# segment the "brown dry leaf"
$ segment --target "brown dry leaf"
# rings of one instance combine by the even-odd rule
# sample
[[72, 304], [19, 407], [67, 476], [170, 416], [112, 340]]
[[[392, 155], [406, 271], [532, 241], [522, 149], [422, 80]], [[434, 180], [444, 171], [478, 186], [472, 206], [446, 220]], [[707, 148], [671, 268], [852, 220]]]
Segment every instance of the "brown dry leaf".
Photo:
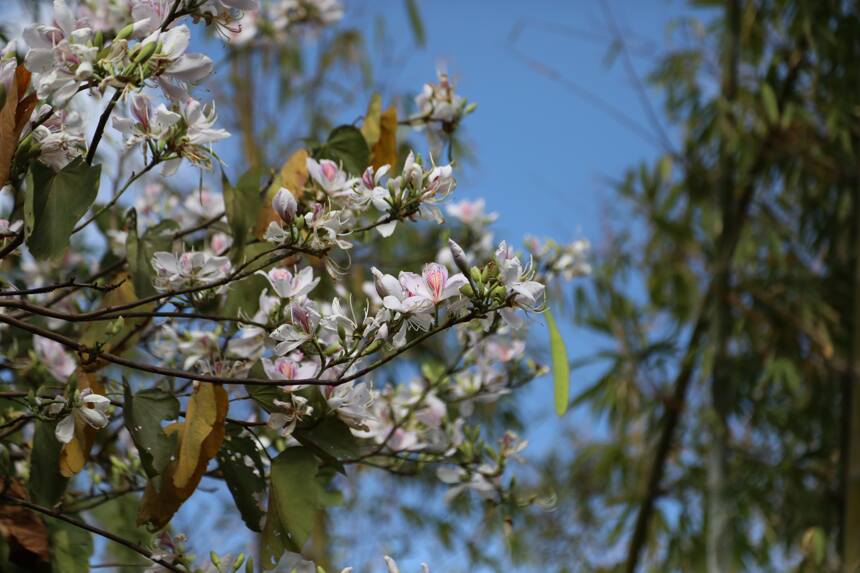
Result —
[[15, 133], [18, 102], [17, 81], [11, 83], [6, 95], [6, 99], [0, 112], [0, 187], [3, 187], [8, 181], [11, 167], [11, 163], [17, 146], [18, 140]]
[[378, 140], [371, 148], [371, 156], [372, 166], [376, 169], [386, 164], [395, 167], [397, 160], [397, 136], [398, 120], [396, 107], [392, 105], [383, 112], [380, 116], [380, 135]]
[[308, 178], [307, 165], [308, 152], [304, 149], [300, 149], [293, 154], [284, 164], [272, 184], [269, 188], [254, 231], [256, 237], [262, 238], [266, 229], [271, 222], [277, 222], [281, 219], [274, 210], [271, 203], [275, 195], [281, 187], [287, 188], [297, 199], [301, 198], [303, 190]]
[[38, 101], [35, 93], [21, 99], [28, 88], [30, 81], [31, 73], [22, 65], [16, 68], [15, 75], [15, 81], [11, 82], [4, 104], [0, 112], [0, 188], [8, 182], [12, 164], [20, 136]]
[[228, 406], [228, 396], [222, 386], [199, 382], [189, 402], [185, 422], [171, 424], [164, 429], [167, 434], [179, 432], [179, 446], [177, 459], [169, 464], [162, 475], [158, 477], [160, 488], [151, 481], [147, 486], [138, 512], [138, 524], [149, 524], [155, 529], [163, 528], [183, 503], [193, 494], [206, 470], [209, 461], [217, 455], [225, 436], [225, 423]]
[[[20, 566], [25, 563], [35, 566], [31, 561], [39, 561], [46, 562], [50, 559], [48, 535], [46, 527], [37, 514], [24, 507], [12, 504], [4, 504], [0, 501], [0, 533], [18, 559]], [[26, 488], [16, 481], [12, 481], [1, 486], [5, 492], [18, 499], [29, 500]]]
[[[59, 460], [60, 473], [65, 477], [70, 478], [82, 470], [89, 456], [96, 434], [97, 430], [76, 416], [74, 420], [75, 428], [73, 439], [62, 447]], [[105, 390], [104, 385], [96, 374], [88, 373], [79, 368], [76, 373], [79, 390], [89, 389], [94, 393], [103, 395]]]

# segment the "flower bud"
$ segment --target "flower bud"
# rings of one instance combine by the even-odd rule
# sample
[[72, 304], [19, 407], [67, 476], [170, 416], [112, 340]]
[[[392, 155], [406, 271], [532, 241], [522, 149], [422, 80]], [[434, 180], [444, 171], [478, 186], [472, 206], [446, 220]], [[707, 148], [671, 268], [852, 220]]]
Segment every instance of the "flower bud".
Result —
[[449, 247], [454, 261], [459, 270], [465, 274], [469, 275], [469, 264], [465, 252], [454, 240], [449, 238]]
[[149, 42], [143, 46], [137, 54], [133, 59], [133, 63], [140, 64], [146, 62], [156, 51], [159, 47], [159, 44], [155, 42]]
[[491, 294], [492, 297], [500, 301], [504, 301], [507, 296], [507, 288], [501, 285], [498, 285], [492, 289]]
[[135, 29], [134, 22], [126, 26], [120, 30], [114, 40], [121, 40], [128, 39], [133, 33]]
[[469, 274], [473, 281], [478, 284], [482, 284], [483, 282], [480, 269], [477, 267], [472, 267], [469, 272]]
[[460, 289], [460, 293], [469, 298], [473, 298], [475, 296], [475, 292], [473, 288], [470, 284], [464, 284]]
[[297, 211], [297, 202], [294, 196], [288, 189], [281, 187], [272, 200], [272, 207], [284, 222], [288, 224], [292, 223]]

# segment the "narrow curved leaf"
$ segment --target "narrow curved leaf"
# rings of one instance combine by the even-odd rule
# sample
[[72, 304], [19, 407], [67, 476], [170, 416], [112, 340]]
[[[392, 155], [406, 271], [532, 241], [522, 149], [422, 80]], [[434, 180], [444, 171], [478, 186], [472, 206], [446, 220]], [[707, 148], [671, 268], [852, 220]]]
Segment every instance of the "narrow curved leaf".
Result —
[[556, 413], [560, 416], [564, 414], [568, 408], [569, 390], [569, 380], [570, 374], [567, 350], [551, 311], [547, 310], [545, 314], [550, 337], [550, 345], [554, 385], [554, 400]]

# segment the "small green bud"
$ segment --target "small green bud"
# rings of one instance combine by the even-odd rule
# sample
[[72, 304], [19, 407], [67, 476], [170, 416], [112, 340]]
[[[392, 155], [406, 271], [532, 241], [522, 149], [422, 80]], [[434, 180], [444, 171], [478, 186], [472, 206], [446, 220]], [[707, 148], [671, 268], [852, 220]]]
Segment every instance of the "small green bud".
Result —
[[159, 46], [156, 42], [150, 42], [142, 47], [132, 61], [138, 64], [146, 62], [156, 52]]
[[366, 353], [371, 353], [375, 352], [382, 346], [384, 342], [380, 339], [376, 339], [367, 346], [365, 350]]
[[473, 102], [466, 106], [464, 110], [464, 114], [469, 114], [475, 111], [477, 107], [477, 103]]
[[246, 573], [254, 573], [254, 562], [253, 557], [248, 557], [247, 561], [245, 563], [245, 569]]
[[210, 551], [209, 555], [211, 561], [216, 567], [220, 569], [221, 563], [220, 559], [217, 554], [213, 551]]
[[115, 39], [116, 40], [122, 40], [127, 39], [131, 36], [134, 31], [134, 24], [129, 24], [119, 31]]
[[245, 554], [243, 553], [239, 553], [239, 554], [234, 561], [232, 565], [232, 568], [234, 572], [239, 570], [243, 564], [245, 560]]
[[94, 36], [93, 41], [93, 45], [98, 48], [101, 48], [104, 44], [105, 39], [103, 31], [99, 30]]
[[473, 298], [475, 296], [475, 292], [471, 285], [469, 284], [464, 284], [460, 289], [460, 293], [469, 298]]
[[474, 282], [479, 284], [483, 283], [482, 274], [480, 270], [476, 267], [472, 267], [470, 270], [470, 276]]
[[498, 285], [492, 289], [491, 294], [492, 297], [500, 301], [504, 301], [507, 296], [507, 290], [503, 285]]

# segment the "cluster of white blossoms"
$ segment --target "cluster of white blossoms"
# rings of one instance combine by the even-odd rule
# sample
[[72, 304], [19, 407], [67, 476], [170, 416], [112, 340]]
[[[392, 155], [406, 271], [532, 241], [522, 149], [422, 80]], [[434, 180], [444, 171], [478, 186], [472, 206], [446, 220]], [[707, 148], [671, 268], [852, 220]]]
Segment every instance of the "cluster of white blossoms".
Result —
[[446, 130], [452, 130], [464, 116], [476, 110], [476, 104], [468, 102], [466, 98], [455, 93], [454, 85], [447, 73], [443, 71], [438, 71], [438, 83], [426, 83], [414, 100], [419, 111], [409, 119], [412, 124], [418, 126], [422, 124], [441, 123]]
[[279, 44], [288, 41], [294, 36], [316, 31], [342, 20], [344, 10], [340, 0], [264, 0], [257, 9], [247, 10], [229, 31], [228, 36], [230, 42], [238, 46], [266, 44]]
[[[479, 422], [481, 410], [547, 371], [526, 356], [527, 327], [546, 309], [546, 284], [588, 273], [588, 243], [526, 242], [530, 256], [495, 238], [490, 225], [498, 218], [481, 199], [449, 201], [457, 185], [452, 164], [414, 153], [380, 166], [368, 138], [351, 125], [364, 152], [353, 156], [333, 146], [304, 150], [294, 178], [279, 174], [260, 187], [226, 198], [202, 172], [219, 161], [212, 145], [230, 135], [218, 126], [214, 103], [202, 103], [192, 93], [213, 71], [213, 60], [193, 52], [188, 20], [211, 26], [233, 46], [280, 41], [303, 29], [316, 29], [340, 20], [344, 9], [334, 0], [54, 0], [52, 20], [26, 27], [21, 41], [9, 43], [0, 53], [0, 113], [7, 95], [28, 113], [0, 193], [0, 259], [15, 251], [14, 278], [32, 291], [0, 295], [0, 325], [29, 332], [9, 369], [20, 369], [33, 389], [31, 418], [54, 423], [56, 440], [67, 445], [111, 424], [119, 430], [120, 411], [134, 447], [141, 451], [127, 418], [130, 384], [89, 385], [88, 375], [111, 363], [110, 377], [127, 368], [136, 387], [156, 382], [184, 400], [186, 424], [188, 388], [216, 387], [225, 394], [231, 420], [252, 435], [270, 460], [292, 447], [307, 447], [307, 433], [324, 421], [335, 424], [358, 453], [334, 460], [344, 465], [365, 463], [395, 471], [404, 463], [431, 467], [452, 498], [468, 491], [495, 502], [506, 498], [505, 468], [527, 444], [512, 432], [487, 437]], [[22, 224], [23, 192], [34, 193], [27, 169], [98, 168], [96, 149], [106, 125], [120, 132], [122, 153], [144, 163], [106, 204], [93, 206], [99, 188], [80, 211], [93, 213], [79, 228], [103, 234], [104, 251], [67, 249], [69, 232], [55, 254], [37, 260], [31, 247], [32, 224]], [[401, 123], [450, 135], [474, 106], [457, 93], [447, 75], [440, 72], [437, 84], [427, 84], [416, 99], [418, 112]], [[370, 258], [378, 245], [407, 247], [426, 233], [438, 247], [411, 257]], [[396, 359], [434, 338], [449, 349], [399, 370], [391, 369]], [[201, 168], [200, 185], [188, 191], [180, 179], [166, 180], [184, 161]], [[82, 97], [100, 101], [96, 128], [75, 105]], [[140, 182], [137, 194], [119, 198], [133, 182]], [[397, 564], [386, 556], [388, 571], [398, 573]]]

